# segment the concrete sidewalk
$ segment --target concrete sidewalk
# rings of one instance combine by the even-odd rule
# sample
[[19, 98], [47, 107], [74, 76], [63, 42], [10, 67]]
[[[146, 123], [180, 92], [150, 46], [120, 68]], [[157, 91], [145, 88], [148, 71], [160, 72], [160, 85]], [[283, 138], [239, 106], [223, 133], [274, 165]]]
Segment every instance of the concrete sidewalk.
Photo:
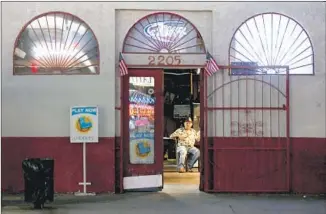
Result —
[[[2, 210], [4, 214], [15, 213], [36, 213], [67, 214], [84, 214], [88, 213], [105, 214], [130, 214], [170, 214], [180, 213], [189, 214], [264, 214], [326, 214], [326, 208], [325, 198], [310, 196], [305, 197], [289, 195], [251, 195], [229, 194], [207, 194], [196, 190], [196, 186], [169, 185], [165, 187], [164, 191], [156, 193], [150, 193], [142, 192], [117, 195], [109, 194], [94, 196], [82, 197], [78, 197], [71, 195], [57, 195], [55, 199], [54, 203], [48, 204], [46, 209], [39, 211], [32, 210], [30, 204], [24, 204], [22, 195], [15, 198], [6, 196], [4, 198], [5, 206]], [[10, 197], [15, 200], [9, 201]]]

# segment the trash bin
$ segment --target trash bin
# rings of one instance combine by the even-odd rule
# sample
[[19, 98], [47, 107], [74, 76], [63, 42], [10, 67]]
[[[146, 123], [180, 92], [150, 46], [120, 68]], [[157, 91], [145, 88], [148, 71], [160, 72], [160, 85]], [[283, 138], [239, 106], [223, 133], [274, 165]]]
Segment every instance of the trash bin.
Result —
[[43, 159], [37, 158], [30, 159], [25, 159], [22, 164], [23, 171], [24, 175], [25, 187], [25, 195], [24, 193], [25, 202], [30, 202], [34, 204], [34, 208], [39, 209], [43, 209], [45, 201], [53, 202], [54, 198], [54, 183], [53, 179], [54, 169], [54, 160], [47, 158]]

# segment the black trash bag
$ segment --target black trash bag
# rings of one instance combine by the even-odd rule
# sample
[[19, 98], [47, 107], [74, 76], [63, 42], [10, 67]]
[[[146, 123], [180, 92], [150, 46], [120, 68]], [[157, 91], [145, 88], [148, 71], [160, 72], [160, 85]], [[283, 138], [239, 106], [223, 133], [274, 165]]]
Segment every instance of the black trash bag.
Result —
[[53, 184], [53, 174], [54, 164], [53, 160], [49, 159], [42, 159], [37, 158], [33, 159], [27, 159], [23, 161], [22, 166], [24, 174], [25, 186], [25, 202], [31, 202], [34, 204], [34, 208], [38, 209], [43, 208], [45, 202], [48, 201], [52, 202], [54, 197]]

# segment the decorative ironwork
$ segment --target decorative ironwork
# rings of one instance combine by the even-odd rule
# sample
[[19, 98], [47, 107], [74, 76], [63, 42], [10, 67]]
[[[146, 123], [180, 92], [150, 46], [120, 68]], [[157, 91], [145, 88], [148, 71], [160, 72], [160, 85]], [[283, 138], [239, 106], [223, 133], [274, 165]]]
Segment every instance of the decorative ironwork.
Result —
[[73, 15], [61, 12], [50, 12], [39, 16], [30, 21], [24, 28], [17, 38], [14, 49], [14, 74], [21, 74], [94, 74], [98, 73], [99, 61], [99, 48], [97, 40], [93, 32], [87, 24], [75, 16]]
[[252, 69], [242, 69], [240, 68], [232, 70], [231, 74], [238, 75], [263, 74], [285, 74], [286, 70], [284, 69], [276, 69], [272, 66], [289, 66], [289, 74], [313, 74], [313, 67], [314, 59], [313, 48], [309, 37], [306, 32], [300, 24], [291, 18], [284, 15], [273, 13], [263, 13], [250, 18], [241, 25], [234, 34], [230, 45], [229, 54], [230, 64], [234, 66], [270, 66], [270, 68]]
[[206, 53], [203, 40], [200, 34], [193, 24], [184, 18], [176, 14], [165, 12], [161, 12], [148, 15], [141, 19], [131, 27], [125, 38], [123, 49], [123, 52], [152, 53]]
[[253, 119], [253, 112], [249, 110], [245, 110], [244, 114], [246, 115], [247, 121], [231, 121], [231, 136], [236, 137], [242, 136], [257, 137], [262, 137], [263, 135], [263, 122], [261, 121], [257, 121]]

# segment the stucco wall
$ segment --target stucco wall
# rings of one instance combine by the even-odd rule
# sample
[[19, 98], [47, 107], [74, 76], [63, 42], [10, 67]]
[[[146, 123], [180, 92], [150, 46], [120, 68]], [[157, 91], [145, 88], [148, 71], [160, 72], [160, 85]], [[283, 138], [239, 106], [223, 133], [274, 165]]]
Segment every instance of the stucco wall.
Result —
[[[18, 3], [4, 2], [2, 11], [3, 23], [7, 23], [2, 33], [3, 37], [2, 50], [2, 90], [2, 115], [3, 125], [2, 130], [3, 136], [40, 137], [56, 137], [69, 136], [69, 110], [70, 106], [79, 105], [99, 105], [99, 133], [100, 137], [110, 137], [114, 136], [114, 103], [112, 99], [115, 95], [114, 76], [115, 78], [114, 47], [114, 35], [111, 33], [114, 28], [114, 9], [107, 4], [101, 3], [76, 3], [72, 2], [68, 3], [42, 2], [35, 3], [21, 2]], [[63, 11], [71, 13], [79, 17], [90, 25], [99, 42], [100, 52], [100, 75], [83, 75], [59, 76], [53, 75], [31, 76], [13, 76], [12, 58], [14, 42], [22, 27], [31, 19], [37, 15], [49, 11]]]
[[[185, 3], [181, 2], [170, 4], [155, 2], [130, 3], [108, 2], [77, 3], [71, 2], [64, 3], [40, 2], [35, 3], [31, 2], [4, 2], [2, 10], [3, 23], [10, 23], [2, 32], [3, 39], [2, 50], [2, 94], [3, 136], [69, 136], [69, 107], [73, 105], [100, 105], [100, 137], [114, 136], [115, 127], [119, 127], [114, 107], [119, 105], [116, 93], [119, 84], [115, 84], [118, 59], [117, 55], [121, 48], [122, 34], [135, 20], [148, 13], [165, 10], [177, 12], [192, 21], [201, 30], [208, 49], [213, 55], [219, 64], [228, 64], [228, 49], [230, 40], [235, 30], [243, 21], [257, 13], [268, 12], [278, 12], [290, 16], [301, 24], [307, 31], [313, 42], [315, 57], [315, 76], [291, 76], [291, 137], [325, 137], [325, 27], [325, 3], [268, 3], [264, 2], [240, 3], [225, 2]], [[48, 11], [64, 11], [69, 12], [83, 19], [92, 29], [97, 37], [100, 47], [100, 75], [90, 76], [12, 76], [12, 55], [15, 39], [24, 24], [35, 16]], [[210, 14], [202, 20], [199, 14]], [[212, 25], [212, 33], [206, 30]], [[115, 96], [117, 103], [112, 102]], [[127, 16], [121, 16], [124, 12]]]
[[[2, 143], [2, 162], [6, 163], [2, 168], [2, 187], [18, 192], [24, 189], [21, 165], [21, 161], [28, 157], [51, 157], [55, 159], [55, 192], [74, 192], [82, 189], [78, 184], [82, 179], [82, 156], [81, 145], [69, 144], [69, 107], [75, 105], [100, 105], [100, 144], [87, 146], [87, 173], [88, 181], [93, 182], [88, 191], [102, 192], [113, 191], [118, 186], [120, 157], [117, 153], [114, 136], [116, 131], [119, 136], [119, 118], [114, 108], [119, 105], [119, 79], [117, 75], [118, 54], [122, 46], [123, 34], [134, 21], [146, 14], [159, 11], [172, 11], [184, 16], [197, 25], [204, 37], [207, 47], [219, 64], [228, 65], [228, 50], [231, 37], [238, 26], [246, 19], [256, 14], [266, 12], [278, 12], [290, 16], [301, 24], [307, 31], [313, 43], [315, 56], [315, 76], [291, 76], [291, 133], [293, 149], [293, 188], [294, 192], [324, 192], [324, 167], [325, 111], [325, 3], [313, 3], [239, 2], [186, 2], [176, 2], [172, 3], [160, 2], [16, 2], [2, 2]], [[50, 11], [64, 11], [74, 14], [88, 23], [98, 38], [100, 50], [100, 75], [90, 76], [75, 75], [71, 76], [13, 76], [12, 60], [13, 46], [16, 38], [24, 24], [37, 15]], [[200, 14], [208, 14], [202, 20]], [[222, 143], [223, 138], [216, 141]], [[14, 155], [9, 151], [16, 151]], [[242, 139], [239, 145], [243, 145]], [[208, 31], [211, 26], [212, 32]]]

